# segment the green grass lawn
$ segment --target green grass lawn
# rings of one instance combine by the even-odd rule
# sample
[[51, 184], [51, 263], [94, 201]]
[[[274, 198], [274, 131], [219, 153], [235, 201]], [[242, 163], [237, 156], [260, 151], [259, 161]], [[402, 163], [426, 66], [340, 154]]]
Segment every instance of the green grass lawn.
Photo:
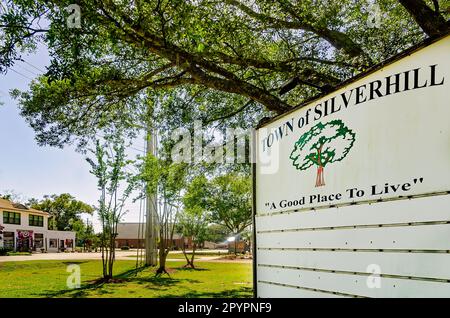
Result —
[[[202, 257], [217, 257], [229, 255], [229, 254], [225, 252], [221, 253], [207, 252], [196, 252], [195, 257], [196, 261], [197, 260]], [[185, 259], [185, 257], [183, 253], [176, 253], [170, 252], [168, 256], [168, 259]], [[132, 258], [136, 258], [138, 256], [136, 255], [130, 255], [126, 257]], [[191, 253], [188, 253], [188, 257], [191, 257]]]
[[[91, 260], [85, 261], [29, 261], [0, 263], [0, 298], [11, 297], [131, 297], [246, 297], [252, 296], [252, 285], [251, 264], [229, 263], [216, 263], [198, 262], [196, 270], [182, 268], [182, 262], [168, 262], [168, 266], [171, 277], [165, 275], [161, 277], [155, 277], [153, 267], [135, 271], [135, 261], [115, 261], [115, 282], [104, 284], [94, 282], [101, 276], [101, 261]], [[70, 273], [65, 272], [69, 264], [79, 264], [81, 269], [81, 289], [67, 290], [66, 281]]]

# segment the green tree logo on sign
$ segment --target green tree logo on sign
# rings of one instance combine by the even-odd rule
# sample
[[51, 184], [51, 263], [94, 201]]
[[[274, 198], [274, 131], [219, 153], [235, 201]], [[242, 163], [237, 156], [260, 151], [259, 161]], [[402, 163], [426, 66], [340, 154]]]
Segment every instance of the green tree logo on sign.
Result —
[[331, 163], [340, 161], [346, 157], [354, 143], [356, 134], [350, 129], [340, 120], [333, 120], [324, 124], [319, 123], [314, 126], [307, 132], [302, 135], [294, 145], [294, 148], [290, 155], [294, 167], [299, 170], [305, 170], [314, 165], [317, 166], [316, 187], [325, 185], [324, 176], [324, 167]]

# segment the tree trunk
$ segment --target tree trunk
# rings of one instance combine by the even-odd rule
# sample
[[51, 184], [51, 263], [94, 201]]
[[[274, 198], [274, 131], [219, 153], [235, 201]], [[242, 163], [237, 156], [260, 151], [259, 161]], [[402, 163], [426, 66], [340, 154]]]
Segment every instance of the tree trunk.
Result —
[[161, 240], [159, 251], [159, 267], [156, 272], [157, 277], [158, 276], [165, 273], [166, 274], [170, 276], [165, 267], [166, 263], [167, 256], [169, 252], [164, 245], [166, 245]]
[[317, 162], [318, 166], [317, 170], [316, 181], [315, 187], [319, 187], [325, 185], [323, 174], [323, 169], [324, 169], [322, 161], [322, 149], [323, 145], [321, 145], [317, 151]]
[[111, 278], [113, 277], [113, 269], [115, 258], [115, 246], [114, 237], [113, 235], [110, 239], [110, 245], [109, 247], [110, 251], [110, 255], [108, 267], [108, 277]]
[[325, 184], [324, 179], [324, 175], [323, 170], [324, 170], [323, 166], [318, 166], [317, 170], [316, 181], [315, 187], [317, 187], [324, 186]]
[[165, 267], [167, 255], [168, 254], [164, 253], [161, 255], [160, 253], [160, 257], [159, 264], [160, 264], [158, 270], [156, 271], [156, 275], [158, 276], [164, 274], [164, 273], [170, 276]]
[[194, 269], [195, 269], [194, 262], [195, 254], [197, 245], [196, 247], [196, 243], [193, 243], [193, 249], [191, 258], [190, 263], [191, 268]]
[[444, 17], [440, 13], [433, 10], [422, 0], [398, 0], [406, 9], [412, 16], [416, 22], [428, 36], [436, 36], [444, 34], [448, 31], [449, 27], [449, 23], [445, 21]]
[[108, 251], [105, 244], [104, 239], [103, 237], [101, 245], [102, 244], [101, 248], [102, 252], [102, 261], [103, 275], [104, 279], [107, 279], [107, 267]]
[[186, 247], [184, 243], [184, 240], [183, 242], [183, 247], [182, 249], [184, 257], [186, 260], [186, 265], [183, 266], [186, 267], [192, 267], [192, 265], [191, 261], [187, 255], [186, 251]]

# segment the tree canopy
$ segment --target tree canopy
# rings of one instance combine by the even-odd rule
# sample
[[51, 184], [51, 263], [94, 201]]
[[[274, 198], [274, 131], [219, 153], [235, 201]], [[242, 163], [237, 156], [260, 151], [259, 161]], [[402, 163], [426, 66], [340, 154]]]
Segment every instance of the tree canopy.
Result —
[[290, 156], [294, 166], [299, 170], [305, 170], [314, 165], [324, 167], [328, 164], [342, 160], [349, 152], [355, 140], [355, 133], [350, 129], [340, 120], [333, 120], [324, 124], [319, 123], [314, 126], [307, 132], [303, 134], [295, 144]]
[[44, 199], [39, 201], [35, 199], [30, 200], [30, 206], [33, 208], [50, 213], [50, 217], [48, 227], [52, 230], [61, 230], [59, 231], [75, 230], [74, 225], [77, 221], [81, 221], [81, 214], [86, 213], [92, 215], [94, 211], [93, 207], [83, 202], [78, 200], [70, 194], [66, 193], [59, 195], [50, 195], [44, 196]]
[[[52, 1], [8, 0], [2, 2], [2, 14], [0, 18], [0, 71], [5, 72], [26, 52], [33, 51], [39, 42], [44, 42], [49, 50], [51, 62], [45, 74], [34, 81], [27, 92], [14, 92], [20, 99], [22, 114], [37, 132], [38, 141], [42, 144], [60, 145], [70, 141], [73, 135], [83, 135], [114, 120], [132, 126], [138, 116], [142, 115], [142, 97], [153, 96], [158, 89], [183, 97], [185, 108], [201, 111], [205, 104], [212, 108], [213, 117], [207, 120], [231, 117], [245, 111], [261, 113], [261, 107], [272, 113], [283, 113], [319, 92], [329, 91], [333, 86], [429, 36], [434, 36], [448, 32], [448, 10], [446, 1], [402, 0], [380, 0], [376, 2], [380, 9], [379, 26], [368, 27], [373, 4], [369, 1], [263, 0], [132, 0], [78, 0], [80, 19], [79, 27], [70, 26], [75, 11], [66, 10], [72, 0]], [[170, 109], [176, 113], [183, 110]]]
[[316, 187], [325, 185], [323, 174], [324, 167], [331, 163], [340, 161], [346, 157], [354, 143], [356, 134], [343, 123], [342, 120], [333, 120], [324, 124], [319, 122], [308, 131], [303, 134], [294, 145], [294, 148], [291, 153], [290, 158], [294, 167], [299, 170], [305, 170], [313, 165], [317, 165], [318, 171], [316, 182]]
[[209, 180], [204, 176], [198, 176], [194, 178], [187, 188], [183, 201], [185, 208], [189, 210], [200, 210], [209, 212], [211, 222], [221, 225], [227, 228], [231, 233], [236, 234], [240, 233], [252, 223], [251, 190], [251, 181], [249, 176], [244, 173], [229, 172], [229, 173], [217, 176]]

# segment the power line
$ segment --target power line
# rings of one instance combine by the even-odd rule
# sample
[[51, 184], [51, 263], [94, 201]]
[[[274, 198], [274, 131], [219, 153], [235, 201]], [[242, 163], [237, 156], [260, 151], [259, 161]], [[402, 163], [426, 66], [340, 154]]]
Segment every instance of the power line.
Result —
[[[45, 71], [34, 65], [24, 60], [22, 60], [22, 62], [28, 65], [36, 70], [40, 72], [45, 73]], [[12, 68], [10, 68], [10, 70], [23, 77], [27, 79], [32, 81], [33, 79], [26, 75]], [[16, 65], [23, 69], [24, 70], [36, 76], [40, 75], [32, 71], [17, 63]]]
[[[145, 149], [146, 147], [145, 143], [144, 145], [141, 145], [139, 142], [139, 144], [136, 142], [131, 143], [134, 144], [132, 145], [141, 149]], [[138, 137], [137, 139], [139, 139]]]
[[44, 73], [47, 72], [43, 70], [24, 60], [23, 61], [24, 63], [35, 69], [40, 72]]
[[[129, 167], [125, 166], [124, 169], [128, 172], [132, 174], [136, 174], [139, 172], [137, 171], [133, 171], [135, 170]], [[104, 139], [105, 137], [100, 135], [99, 133], [94, 133], [94, 135], [98, 138]], [[136, 148], [130, 147], [131, 148], [132, 148], [139, 151], [143, 151], [145, 154], [145, 150], [141, 150]]]
[[19, 64], [15, 64], [18, 66], [22, 69], [26, 71], [35, 76], [39, 76], [40, 75], [30, 70]]
[[129, 148], [140, 152], [146, 153], [146, 151], [142, 149], [139, 149], [135, 147], [131, 146], [129, 146]]
[[15, 70], [11, 68], [10, 70], [27, 79], [32, 81], [33, 79], [27, 76], [22, 73]]
[[[144, 149], [137, 148], [133, 146], [128, 146], [128, 148], [141, 152], [146, 153], [146, 150]], [[95, 133], [95, 136], [99, 138], [104, 139], [104, 136], [99, 135], [101, 134]]]

